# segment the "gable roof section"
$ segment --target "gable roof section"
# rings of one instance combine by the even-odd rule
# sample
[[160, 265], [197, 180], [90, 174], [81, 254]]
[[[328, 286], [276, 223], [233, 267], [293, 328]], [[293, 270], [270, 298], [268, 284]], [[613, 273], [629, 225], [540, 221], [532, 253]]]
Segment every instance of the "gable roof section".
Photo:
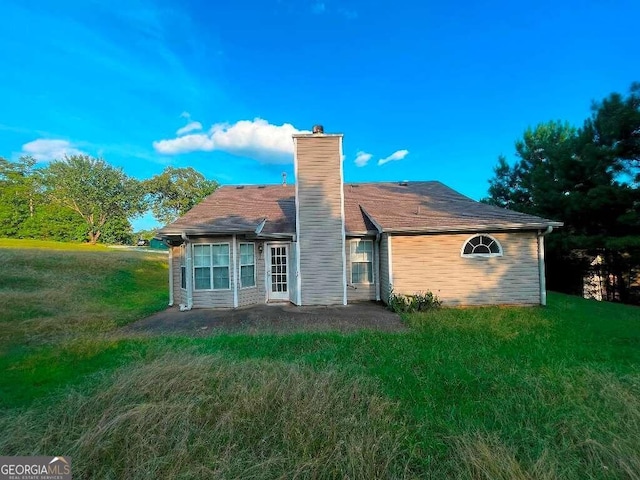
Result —
[[160, 230], [159, 235], [172, 235], [183, 233], [196, 234], [255, 233], [265, 221], [260, 231], [263, 234], [295, 234], [295, 190], [294, 186], [270, 185], [268, 186], [224, 186], [220, 187], [180, 218]]
[[[465, 231], [536, 229], [562, 225], [563, 223], [479, 203], [459, 193], [439, 182], [384, 183], [349, 183], [344, 185], [345, 215], [345, 227], [347, 234], [372, 234], [381, 230], [385, 232], [429, 233]], [[157, 233], [161, 236], [178, 235], [184, 232], [192, 234], [258, 233], [263, 236], [291, 235], [295, 234], [295, 186], [269, 185], [265, 186], [222, 186], [183, 216]]]
[[429, 182], [375, 183], [349, 184], [345, 185], [345, 197], [350, 196], [354, 202], [360, 205], [376, 224], [386, 232], [432, 232], [490, 230], [534, 229], [562, 225], [562, 223], [477, 202], [436, 181]]

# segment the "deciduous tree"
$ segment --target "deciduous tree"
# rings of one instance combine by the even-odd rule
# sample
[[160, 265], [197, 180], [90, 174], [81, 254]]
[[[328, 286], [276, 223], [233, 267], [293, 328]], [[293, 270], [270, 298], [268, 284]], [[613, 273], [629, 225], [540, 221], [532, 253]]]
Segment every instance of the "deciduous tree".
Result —
[[44, 178], [48, 193], [55, 202], [76, 212], [85, 223], [89, 243], [96, 243], [103, 232], [106, 222], [115, 219], [128, 219], [141, 213], [145, 210], [144, 192], [138, 181], [127, 176], [121, 169], [113, 167], [103, 160], [83, 155], [66, 156], [64, 160], [52, 162], [44, 172]]
[[216, 181], [206, 179], [203, 175], [192, 168], [176, 168], [169, 166], [161, 173], [144, 182], [146, 190], [150, 197], [152, 213], [158, 221], [164, 224], [170, 223], [185, 213], [216, 189], [218, 185]]

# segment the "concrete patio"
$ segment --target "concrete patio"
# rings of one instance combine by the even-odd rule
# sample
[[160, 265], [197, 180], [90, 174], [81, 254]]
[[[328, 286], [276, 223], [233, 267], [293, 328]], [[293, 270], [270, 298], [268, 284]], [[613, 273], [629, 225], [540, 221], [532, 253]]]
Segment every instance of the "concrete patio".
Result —
[[361, 302], [342, 306], [328, 306], [300, 307], [287, 303], [274, 303], [257, 305], [233, 309], [195, 309], [181, 313], [175, 306], [124, 327], [123, 331], [133, 333], [188, 335], [202, 336], [227, 333], [258, 334], [283, 334], [299, 332], [333, 331], [342, 332], [353, 332], [361, 330], [373, 330], [389, 332], [407, 331], [406, 327], [398, 315], [388, 310], [383, 304], [374, 302]]

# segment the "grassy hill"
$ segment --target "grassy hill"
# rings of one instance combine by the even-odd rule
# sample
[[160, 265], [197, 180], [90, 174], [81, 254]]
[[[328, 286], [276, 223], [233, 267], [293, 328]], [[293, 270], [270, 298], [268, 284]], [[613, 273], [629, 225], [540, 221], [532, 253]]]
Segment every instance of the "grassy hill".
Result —
[[158, 477], [221, 478], [418, 478], [640, 478], [640, 308], [550, 294], [548, 308], [488, 308], [446, 309], [405, 318], [412, 327], [408, 333], [361, 332], [356, 334], [312, 333], [289, 335], [224, 335], [200, 338], [132, 336], [121, 333], [119, 327], [164, 307], [167, 299], [166, 259], [160, 255], [63, 245], [0, 243], [0, 433], [0, 452], [6, 455], [72, 455], [76, 478], [154, 478]]

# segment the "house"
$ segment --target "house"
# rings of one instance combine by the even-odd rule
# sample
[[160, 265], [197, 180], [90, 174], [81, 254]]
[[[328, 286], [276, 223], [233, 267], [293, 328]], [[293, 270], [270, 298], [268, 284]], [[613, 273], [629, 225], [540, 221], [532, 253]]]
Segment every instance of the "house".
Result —
[[160, 230], [157, 235], [170, 246], [170, 303], [179, 303], [182, 309], [220, 307], [236, 307], [265, 302], [284, 301], [299, 305], [341, 305], [364, 300], [387, 300], [391, 291], [405, 294], [432, 291], [447, 305], [522, 304], [545, 304], [546, 296], [544, 273], [544, 236], [561, 223], [476, 202], [437, 182], [344, 183], [342, 164], [342, 134], [326, 134], [318, 125], [312, 134], [293, 135], [296, 185], [222, 186], [183, 216]]

